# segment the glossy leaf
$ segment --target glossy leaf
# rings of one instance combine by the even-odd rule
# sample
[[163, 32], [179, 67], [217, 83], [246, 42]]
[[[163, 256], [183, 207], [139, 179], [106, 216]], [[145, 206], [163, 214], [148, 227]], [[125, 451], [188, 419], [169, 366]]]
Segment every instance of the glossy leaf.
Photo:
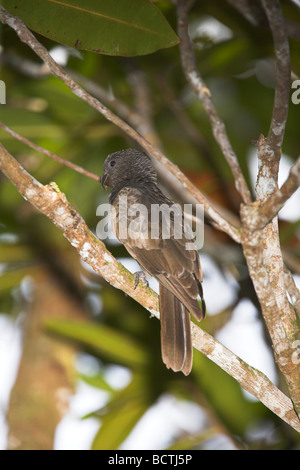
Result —
[[169, 47], [178, 43], [178, 38], [158, 8], [146, 0], [116, 0], [112, 1], [102, 0], [95, 1], [91, 0], [26, 0], [12, 1], [4, 1], [4, 7], [22, 19], [29, 28], [57, 42], [82, 50], [89, 50], [97, 53], [118, 56], [131, 56], [148, 54], [163, 48]]
[[101, 418], [102, 425], [95, 437], [92, 447], [93, 450], [98, 450], [117, 449], [130, 433], [134, 427], [149, 407], [151, 403], [145, 387], [146, 384], [141, 376], [135, 376], [127, 387], [116, 394], [104, 410], [106, 411]]

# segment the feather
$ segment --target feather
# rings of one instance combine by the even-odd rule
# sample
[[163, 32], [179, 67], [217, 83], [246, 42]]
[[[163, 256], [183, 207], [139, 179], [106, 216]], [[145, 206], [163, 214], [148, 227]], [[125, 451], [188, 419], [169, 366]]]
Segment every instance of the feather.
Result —
[[167, 366], [175, 371], [181, 370], [186, 375], [190, 373], [192, 365], [192, 347], [189, 312], [199, 321], [204, 317], [206, 311], [202, 288], [202, 274], [198, 252], [186, 248], [191, 241], [191, 235], [189, 230], [184, 224], [184, 219], [181, 209], [162, 193], [157, 185], [156, 176], [149, 157], [142, 153], [135, 150], [130, 149], [110, 155], [105, 161], [102, 181], [111, 183], [113, 187], [110, 197], [110, 201], [113, 205], [112, 218], [112, 228], [117, 237], [124, 245], [129, 253], [140, 265], [144, 272], [158, 279], [160, 286], [161, 346], [163, 360]]
[[161, 328], [161, 341], [162, 359], [166, 366], [176, 371], [182, 371], [186, 376], [190, 373], [192, 366], [192, 359], [193, 355], [192, 351], [191, 332], [190, 321], [188, 312], [181, 302], [166, 288], [161, 283], [160, 285], [159, 293], [160, 293], [159, 301], [161, 316], [160, 314]]

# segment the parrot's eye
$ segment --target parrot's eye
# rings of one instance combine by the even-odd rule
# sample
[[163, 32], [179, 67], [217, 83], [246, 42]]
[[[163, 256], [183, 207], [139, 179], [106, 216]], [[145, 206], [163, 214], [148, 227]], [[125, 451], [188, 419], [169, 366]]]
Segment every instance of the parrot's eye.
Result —
[[110, 162], [110, 167], [114, 167], [116, 162], [113, 160]]

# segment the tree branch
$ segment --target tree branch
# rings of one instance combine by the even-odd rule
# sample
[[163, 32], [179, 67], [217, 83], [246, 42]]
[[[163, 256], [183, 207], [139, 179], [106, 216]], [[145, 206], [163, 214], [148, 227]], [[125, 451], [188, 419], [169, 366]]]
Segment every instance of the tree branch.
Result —
[[258, 141], [258, 157], [261, 162], [256, 187], [256, 191], [258, 196], [261, 201], [265, 201], [277, 188], [277, 184], [279, 167], [279, 163], [281, 156], [281, 149], [287, 120], [290, 96], [290, 88], [291, 74], [289, 45], [283, 16], [280, 4], [278, 0], [263, 0], [262, 2], [267, 15], [272, 33], [274, 46], [276, 65], [276, 82], [273, 109], [269, 132], [266, 140], [262, 135]]
[[263, 5], [267, 15], [273, 38], [276, 66], [276, 84], [272, 117], [268, 136], [268, 140], [275, 153], [280, 151], [283, 141], [288, 113], [290, 98], [291, 76], [290, 51], [285, 22], [280, 4], [278, 0], [262, 0]]
[[247, 229], [247, 220], [251, 219], [247, 213], [253, 207], [243, 206], [241, 213], [244, 226], [242, 247], [247, 263], [249, 271], [261, 308], [263, 316], [273, 344], [275, 359], [285, 379], [296, 410], [300, 418], [300, 365], [297, 361], [293, 361], [294, 345], [299, 338], [299, 329], [294, 307], [290, 304], [287, 293], [285, 268], [280, 247], [278, 228], [278, 222], [276, 217], [261, 230], [253, 231]]
[[[145, 137], [148, 135], [143, 132], [144, 124], [143, 122], [144, 114], [142, 114], [143, 109], [133, 109], [116, 97], [112, 92], [105, 89], [102, 86], [78, 72], [69, 68], [66, 68], [66, 72], [75, 80], [79, 83], [84, 86], [87, 91], [107, 106], [109, 106], [124, 120], [128, 122], [131, 126], [139, 131], [139, 133]], [[11, 52], [0, 51], [0, 62], [11, 67], [26, 76], [36, 79], [44, 78], [48, 76], [52, 73], [46, 63], [37, 63], [19, 56]], [[152, 142], [151, 137], [148, 141]]]
[[[133, 298], [155, 316], [159, 318], [158, 307], [158, 295], [150, 289], [141, 287], [134, 288], [134, 276], [123, 267], [121, 263], [117, 262], [102, 242], [93, 235], [82, 218], [74, 209], [67, 200], [64, 194], [60, 192], [56, 185], [52, 184], [44, 186], [31, 176], [8, 152], [0, 143], [0, 169], [15, 186], [21, 195], [37, 209], [51, 220], [62, 232], [65, 237], [77, 251], [83, 260], [91, 266], [94, 271], [115, 287], [120, 289]], [[193, 346], [217, 364], [230, 375], [239, 382], [241, 386], [255, 396], [278, 416], [300, 433], [300, 423], [293, 408], [291, 400], [272, 384], [264, 374], [248, 365], [215, 339], [196, 325], [192, 323], [192, 332]]]
[[[248, 22], [255, 26], [259, 26], [264, 27], [268, 26], [265, 12], [262, 6], [258, 0], [254, 1], [252, 0], [227, 0], [227, 2], [233, 6]], [[300, 27], [299, 23], [285, 17], [285, 26], [287, 31], [288, 37], [297, 41], [300, 41]], [[299, 4], [296, 3], [297, 0], [294, 2], [291, 0], [299, 8]]]
[[178, 34], [180, 40], [180, 49], [182, 66], [187, 80], [198, 97], [201, 101], [202, 105], [210, 120], [215, 139], [219, 145], [223, 154], [231, 169], [235, 181], [235, 185], [244, 203], [251, 203], [251, 195], [244, 178], [236, 155], [229, 141], [224, 124], [217, 112], [212, 100], [210, 91], [196, 68], [196, 63], [194, 54], [188, 31], [188, 17], [189, 3], [184, 0], [176, 0], [177, 12]]
[[253, 209], [251, 212], [251, 217], [249, 217], [249, 222], [253, 229], [258, 229], [262, 228], [276, 216], [280, 210], [291, 196], [299, 189], [300, 185], [300, 155], [290, 169], [289, 174], [286, 180], [283, 184], [280, 189], [278, 188], [269, 196], [263, 204], [257, 205], [253, 205]]
[[88, 171], [77, 165], [73, 163], [62, 158], [46, 149], [43, 148], [17, 133], [0, 121], [0, 128], [1, 128], [12, 136], [12, 137], [46, 156], [55, 160], [61, 164], [70, 168], [81, 174], [83, 174], [86, 176], [99, 182], [100, 180], [100, 176]]

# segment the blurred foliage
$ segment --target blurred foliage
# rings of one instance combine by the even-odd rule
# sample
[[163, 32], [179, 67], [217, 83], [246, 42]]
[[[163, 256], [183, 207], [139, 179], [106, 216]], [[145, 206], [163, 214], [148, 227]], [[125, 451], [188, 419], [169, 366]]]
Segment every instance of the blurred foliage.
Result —
[[[79, 348], [97, 358], [100, 368], [95, 376], [82, 376], [89, 383], [109, 393], [108, 404], [90, 414], [99, 418], [99, 430], [92, 446], [96, 449], [114, 449], [121, 445], [144, 413], [166, 393], [197, 404], [204, 410], [207, 417], [204, 430], [188, 436], [183, 430], [169, 445], [174, 449], [200, 448], [223, 433], [239, 448], [299, 448], [299, 437], [260, 403], [248, 399], [235, 381], [205, 357], [196, 351], [193, 370], [189, 377], [166, 370], [160, 355], [159, 322], [149, 318], [147, 312], [132, 300], [113, 288], [78, 262], [78, 255], [56, 228], [22, 199], [10, 182], [0, 175], [0, 312], [16, 316], [25, 309], [30, 316], [30, 301], [22, 296], [22, 281], [29, 278], [38, 285], [41, 267], [50, 271], [66, 288], [66, 295], [78, 299], [87, 321], [52, 319], [45, 323], [45, 334], [59, 336], [62, 341], [76, 342]], [[209, 123], [200, 103], [187, 86], [180, 64], [178, 46], [137, 58], [112, 57], [91, 53], [66, 51], [68, 68], [95, 82], [131, 108], [136, 106], [135, 88], [129, 77], [137, 71], [143, 71], [150, 99], [150, 119], [165, 152], [205, 193], [232, 212], [236, 212], [239, 204], [228, 167], [213, 138]], [[213, 2], [195, 2], [190, 17], [198, 67], [211, 90], [215, 104], [226, 125], [227, 130], [244, 172], [249, 182], [249, 152], [255, 148], [252, 143], [261, 133], [267, 134], [273, 105], [274, 83], [273, 47], [270, 31], [266, 28], [253, 26], [225, 1], [217, 0]], [[20, 60], [38, 61], [30, 49], [22, 43], [10, 28], [3, 27], [1, 41], [4, 51], [0, 78], [6, 82], [7, 105], [0, 105], [1, 121], [32, 141], [87, 169], [100, 175], [104, 159], [109, 153], [135, 144], [117, 128], [76, 97], [57, 78], [30, 76], [9, 64], [9, 56], [17, 55]], [[97, 226], [96, 207], [109, 197], [97, 183], [33, 151], [1, 131], [0, 136], [2, 144], [44, 185], [54, 180], [93, 230]], [[237, 298], [226, 311], [208, 318], [201, 326], [214, 334], [230, 319], [232, 311], [241, 298], [249, 298], [255, 305], [256, 299], [241, 252], [225, 235], [212, 231], [208, 226], [203, 251], [213, 258], [225, 277], [228, 272], [233, 273], [238, 284]], [[283, 247], [295, 273], [300, 273], [299, 222], [280, 221]], [[283, 150], [293, 160], [299, 155], [299, 107], [291, 103]], [[115, 389], [106, 380], [105, 370], [112, 364], [119, 364], [131, 370], [131, 382], [123, 389]], [[200, 26], [216, 19], [231, 33], [225, 37], [199, 34]], [[295, 76], [300, 76], [300, 43], [291, 39], [292, 70]], [[175, 9], [169, 2], [156, 2], [172, 27], [176, 29]], [[282, 2], [286, 17], [300, 22], [300, 12], [292, 2]], [[124, 247], [108, 241], [109, 249], [118, 258], [127, 257]], [[50, 50], [58, 45], [54, 42], [39, 36], [42, 43]], [[264, 435], [265, 423], [271, 423], [273, 436]], [[250, 438], [249, 430], [254, 427], [263, 431]]]

